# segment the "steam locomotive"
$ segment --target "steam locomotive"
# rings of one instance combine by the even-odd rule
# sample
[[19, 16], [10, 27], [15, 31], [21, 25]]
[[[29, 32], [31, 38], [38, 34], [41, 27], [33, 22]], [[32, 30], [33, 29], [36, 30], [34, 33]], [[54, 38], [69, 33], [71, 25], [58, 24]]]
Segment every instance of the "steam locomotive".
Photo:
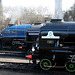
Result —
[[21, 50], [23, 46], [25, 49], [26, 45], [26, 41], [25, 43], [27, 37], [27, 33], [26, 33], [28, 28], [32, 27], [30, 26], [32, 25], [15, 25], [10, 27], [9, 27], [5, 29], [2, 31], [0, 41], [1, 39], [0, 43], [1, 47], [7, 49], [15, 49], [16, 50], [20, 48]]
[[31, 24], [23, 25], [17, 25], [11, 26], [3, 30], [1, 34], [0, 35], [0, 48], [5, 49], [9, 50], [7, 49], [13, 50], [11, 49], [15, 50], [18, 50], [26, 52], [28, 54], [30, 54], [31, 48], [31, 44], [27, 44], [26, 39], [27, 41], [27, 29], [32, 28], [30, 27], [35, 27], [41, 25], [41, 23], [37, 23], [30, 25]]
[[38, 58], [40, 62], [39, 62], [41, 69], [45, 70], [49, 70], [52, 67], [63, 68], [67, 68], [65, 69], [71, 72], [74, 72], [75, 70], [75, 22], [61, 22], [61, 20], [59, 19], [54, 19], [49, 22], [45, 24], [41, 25], [42, 24], [38, 25], [20, 25], [9, 27], [2, 32], [1, 35], [1, 45], [3, 46], [8, 45], [8, 46], [10, 45], [12, 49], [15, 48], [15, 51], [18, 46], [21, 50], [22, 47], [25, 47], [25, 49], [23, 49], [29, 51], [30, 49], [30, 53], [26, 55], [26, 58], [33, 60], [33, 63], [36, 63], [36, 61]]
[[32, 48], [31, 47], [32, 53], [31, 55], [26, 55], [27, 58], [33, 60], [33, 63], [36, 63], [37, 58], [38, 59], [40, 60], [39, 64], [40, 64], [41, 69], [45, 70], [49, 70], [52, 67], [63, 68], [67, 68], [65, 69], [71, 72], [74, 72], [75, 70], [75, 22], [61, 22], [61, 20], [59, 19], [54, 19], [52, 20], [51, 21], [51, 22], [44, 24], [46, 25], [40, 26], [34, 26], [28, 29], [27, 30], [27, 39], [26, 41], [28, 45], [30, 44]]

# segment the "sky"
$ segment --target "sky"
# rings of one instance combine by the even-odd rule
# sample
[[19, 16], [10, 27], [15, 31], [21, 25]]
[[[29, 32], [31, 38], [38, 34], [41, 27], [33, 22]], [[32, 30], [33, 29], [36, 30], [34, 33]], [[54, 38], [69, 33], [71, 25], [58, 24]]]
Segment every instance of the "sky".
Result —
[[[40, 6], [45, 7], [49, 8], [48, 9], [53, 11], [54, 9], [55, 2], [54, 4], [54, 1], [56, 0], [2, 0], [3, 7], [10, 7], [8, 6], [13, 7], [35, 7], [35, 8]], [[75, 0], [62, 0], [62, 9], [63, 11], [67, 10], [74, 4]]]
[[[45, 8], [46, 6], [48, 13], [46, 14], [50, 15], [48, 14], [54, 15], [55, 5], [55, 0], [2, 0], [2, 3], [3, 7], [18, 7], [17, 10], [18, 12], [18, 8], [21, 7], [35, 8], [41, 7]], [[64, 11], [69, 10], [71, 6], [75, 3], [75, 0], [62, 0], [62, 10]], [[6, 17], [8, 17], [10, 16], [6, 14]]]

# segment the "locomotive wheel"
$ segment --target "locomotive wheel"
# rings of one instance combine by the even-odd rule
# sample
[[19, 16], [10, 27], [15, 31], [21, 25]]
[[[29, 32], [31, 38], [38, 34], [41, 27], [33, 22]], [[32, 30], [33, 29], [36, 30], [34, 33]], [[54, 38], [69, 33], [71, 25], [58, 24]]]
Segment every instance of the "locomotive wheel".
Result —
[[27, 50], [27, 54], [30, 55], [31, 55], [31, 50], [29, 50], [31, 49]]
[[46, 70], [48, 70], [52, 67], [48, 67], [46, 66], [51, 66], [51, 61], [48, 59], [43, 59], [40, 61], [40, 65], [41, 69]]
[[75, 63], [67, 62], [66, 65], [66, 70], [70, 72], [74, 72], [75, 70]]

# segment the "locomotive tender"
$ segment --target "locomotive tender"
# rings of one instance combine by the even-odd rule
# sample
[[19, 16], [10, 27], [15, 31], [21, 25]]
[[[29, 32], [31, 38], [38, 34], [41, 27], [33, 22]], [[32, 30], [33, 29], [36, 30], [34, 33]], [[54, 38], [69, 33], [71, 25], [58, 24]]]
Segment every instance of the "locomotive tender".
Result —
[[33, 63], [36, 63], [36, 60], [39, 59], [40, 61], [40, 67], [44, 70], [48, 70], [52, 67], [60, 67], [60, 69], [63, 65], [63, 69], [65, 66], [66, 70], [67, 70], [71, 72], [74, 72], [75, 70], [75, 22], [61, 22], [61, 20], [51, 20], [51, 22], [49, 23], [47, 23], [43, 26], [36, 26], [36, 27], [34, 26], [28, 29], [27, 32], [27, 42], [28, 46], [30, 43], [32, 47], [32, 54], [30, 55], [26, 55], [27, 58], [33, 60]]

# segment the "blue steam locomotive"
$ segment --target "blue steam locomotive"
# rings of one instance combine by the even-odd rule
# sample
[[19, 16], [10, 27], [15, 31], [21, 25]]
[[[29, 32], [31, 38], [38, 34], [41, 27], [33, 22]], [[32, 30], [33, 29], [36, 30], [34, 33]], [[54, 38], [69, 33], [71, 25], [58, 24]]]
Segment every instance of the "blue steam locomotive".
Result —
[[25, 49], [26, 45], [26, 41], [25, 43], [27, 36], [27, 29], [31, 27], [31, 25], [15, 25], [10, 27], [9, 27], [5, 29], [2, 31], [0, 41], [1, 39], [0, 45], [3, 47], [1, 48], [5, 48], [9, 49], [7, 48], [11, 49], [14, 48], [12, 49], [16, 49], [15, 50], [20, 48], [21, 50], [23, 46]]

